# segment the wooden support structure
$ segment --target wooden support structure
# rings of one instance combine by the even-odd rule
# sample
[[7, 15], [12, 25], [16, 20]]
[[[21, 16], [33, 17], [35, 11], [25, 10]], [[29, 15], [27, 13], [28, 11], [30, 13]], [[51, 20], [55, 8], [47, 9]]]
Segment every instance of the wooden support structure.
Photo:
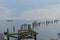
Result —
[[[7, 36], [7, 40], [9, 40], [9, 37], [17, 38], [18, 40], [25, 39], [32, 39], [36, 40], [36, 37], [38, 33], [34, 32], [36, 31], [30, 30], [18, 30], [18, 33], [11, 33], [5, 32], [3, 33]], [[18, 37], [16, 36], [13, 35], [18, 35]]]
[[[18, 37], [21, 39], [35, 39], [36, 40], [36, 35], [39, 33], [34, 32], [36, 31], [30, 30], [18, 30]], [[29, 37], [29, 35], [30, 35], [30, 36]]]
[[[18, 30], [18, 33], [13, 32], [15, 33], [10, 33], [7, 27], [7, 32], [5, 32], [3, 33], [7, 36], [7, 40], [9, 40], [9, 37], [17, 38], [18, 40], [25, 39], [31, 39], [38, 40], [36, 38], [38, 33], [36, 31], [32, 30], [31, 25], [32, 24], [25, 24], [21, 26], [21, 30]], [[27, 30], [25, 28], [26, 26]], [[14, 28], [14, 30], [15, 30], [15, 29]], [[17, 36], [16, 37], [16, 35], [17, 35]]]

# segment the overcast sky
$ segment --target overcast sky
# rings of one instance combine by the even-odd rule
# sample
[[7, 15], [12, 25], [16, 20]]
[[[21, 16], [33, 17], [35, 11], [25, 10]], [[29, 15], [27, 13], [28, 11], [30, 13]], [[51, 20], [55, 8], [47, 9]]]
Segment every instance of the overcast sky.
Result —
[[60, 0], [0, 0], [0, 19], [43, 19], [56, 18], [60, 18]]

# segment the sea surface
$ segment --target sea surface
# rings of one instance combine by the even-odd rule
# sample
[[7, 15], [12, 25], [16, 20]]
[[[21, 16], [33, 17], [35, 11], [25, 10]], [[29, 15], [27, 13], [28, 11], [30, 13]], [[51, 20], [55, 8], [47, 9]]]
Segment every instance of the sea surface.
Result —
[[[47, 26], [44, 24], [39, 25], [41, 26], [37, 26], [33, 29], [38, 33], [37, 37], [37, 40], [60, 40], [59, 37], [60, 36], [56, 33], [60, 33], [60, 20], [59, 22], [51, 24], [48, 24]], [[15, 26], [15, 32], [17, 32], [20, 28], [21, 24], [24, 24], [28, 22], [25, 20], [14, 20], [9, 22], [6, 20], [0, 20], [0, 33], [4, 33], [6, 30], [8, 26], [10, 32], [13, 33], [13, 26]], [[35, 21], [35, 20], [30, 20], [29, 23], [33, 24], [31, 23]], [[17, 40], [13, 38], [12, 38], [9, 40]], [[44, 20], [43, 19], [43, 21], [44, 21]], [[30, 40], [31, 40], [31, 39], [30, 38]]]

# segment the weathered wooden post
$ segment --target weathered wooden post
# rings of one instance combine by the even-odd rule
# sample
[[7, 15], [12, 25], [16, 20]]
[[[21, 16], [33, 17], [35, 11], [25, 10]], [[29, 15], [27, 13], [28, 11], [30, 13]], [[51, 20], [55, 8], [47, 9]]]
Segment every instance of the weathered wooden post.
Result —
[[9, 40], [9, 36], [7, 34], [7, 40]]
[[34, 40], [38, 40], [36, 38], [36, 34], [34, 34]]

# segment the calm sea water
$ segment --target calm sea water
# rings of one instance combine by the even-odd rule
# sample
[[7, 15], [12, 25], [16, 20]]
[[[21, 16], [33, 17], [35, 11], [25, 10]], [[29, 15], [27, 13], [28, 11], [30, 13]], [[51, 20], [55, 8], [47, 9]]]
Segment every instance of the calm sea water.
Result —
[[[58, 39], [59, 40], [57, 33], [60, 33], [60, 20], [59, 22], [54, 24], [55, 23], [51, 24], [50, 24], [46, 26], [45, 24], [41, 24], [41, 25], [34, 28], [34, 30], [38, 32], [39, 34], [37, 36], [37, 40], [47, 40], [54, 39]], [[15, 20], [11, 22], [7, 22], [6, 20], [0, 20], [0, 33], [4, 33], [2, 32], [6, 31], [7, 27], [8, 27], [10, 32], [12, 33], [13, 31], [12, 32], [13, 28], [13, 24], [14, 25], [16, 30], [14, 31], [17, 32], [20, 28], [21, 24], [27, 23], [27, 21], [25, 20]], [[31, 23], [34, 21], [29, 21]], [[10, 39], [12, 40], [14, 38]]]

